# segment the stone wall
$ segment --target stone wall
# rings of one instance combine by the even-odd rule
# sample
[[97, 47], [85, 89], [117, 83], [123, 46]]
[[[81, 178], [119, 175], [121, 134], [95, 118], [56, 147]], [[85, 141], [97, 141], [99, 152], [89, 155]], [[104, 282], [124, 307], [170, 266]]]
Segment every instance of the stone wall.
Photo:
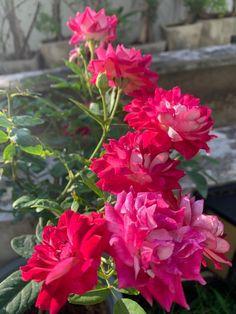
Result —
[[[153, 40], [155, 41], [162, 38], [162, 33], [161, 26], [163, 25], [174, 24], [183, 21], [186, 16], [186, 11], [181, 0], [159, 0], [158, 16], [153, 29]], [[142, 26], [141, 10], [143, 9], [144, 0], [107, 0], [113, 8], [123, 6], [125, 12], [138, 11], [136, 14], [131, 16], [128, 23], [127, 23], [122, 35], [122, 41], [128, 43], [138, 42]], [[26, 32], [30, 25], [35, 11], [36, 5], [39, 0], [26, 0], [25, 4], [21, 6], [17, 9], [17, 15], [25, 32]], [[70, 37], [70, 32], [66, 25], [66, 21], [68, 21], [69, 17], [74, 15], [74, 12], [65, 4], [69, 2], [77, 2], [69, 0], [66, 1], [62, 0], [62, 14], [61, 14], [63, 29], [63, 35]], [[38, 50], [41, 44], [41, 41], [51, 37], [41, 33], [34, 29], [30, 37], [30, 41], [29, 42], [31, 50]], [[43, 11], [49, 14], [51, 11], [52, 0], [40, 0]], [[13, 51], [13, 43], [10, 33], [9, 35], [9, 39], [7, 43], [7, 52], [10, 53]], [[0, 30], [0, 32], [3, 31], [4, 35], [8, 37], [8, 31], [9, 27], [7, 23], [4, 23], [4, 28]], [[0, 3], [0, 25], [6, 12], [3, 12], [1, 5], [1, 0]], [[83, 9], [83, 5], [79, 4], [88, 2], [90, 1], [78, 1], [78, 8]], [[232, 0], [227, 0], [229, 5], [229, 11], [232, 7]], [[22, 0], [14, 0], [17, 5], [22, 2]], [[0, 42], [0, 56], [1, 54], [1, 44]]]

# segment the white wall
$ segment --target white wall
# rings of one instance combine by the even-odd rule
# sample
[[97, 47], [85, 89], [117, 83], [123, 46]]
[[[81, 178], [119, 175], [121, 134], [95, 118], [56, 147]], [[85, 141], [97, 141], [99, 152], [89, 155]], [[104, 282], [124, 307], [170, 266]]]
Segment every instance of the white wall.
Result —
[[[161, 38], [161, 24], [175, 24], [185, 19], [186, 11], [182, 4], [182, 0], [159, 0], [160, 4], [158, 10], [158, 16], [154, 30], [154, 39], [157, 40]], [[21, 23], [21, 25], [25, 33], [26, 33], [32, 20], [38, 0], [26, 0], [26, 3], [17, 10], [17, 14]], [[124, 30], [123, 37], [125, 42], [135, 42], [139, 37], [141, 29], [141, 14], [136, 14], [131, 17], [126, 30]], [[110, 0], [109, 2], [115, 7], [123, 6], [126, 12], [140, 10], [143, 4], [143, 0]], [[62, 2], [62, 16], [63, 34], [69, 37], [71, 33], [66, 24], [70, 16], [75, 14]], [[31, 35], [29, 43], [32, 50], [37, 50], [40, 46], [42, 41], [46, 36], [40, 33], [35, 28]], [[51, 0], [40, 0], [42, 6], [42, 10], [47, 13], [51, 13]], [[7, 43], [7, 50], [9, 54], [13, 51], [13, 44], [11, 36]], [[7, 34], [9, 27], [5, 22], [3, 31], [5, 35]], [[5, 13], [0, 10], [0, 24]], [[232, 8], [232, 0], [228, 0], [229, 9]], [[16, 4], [23, 0], [15, 0]], [[2, 46], [0, 42], [0, 55]], [[82, 10], [84, 5], [79, 5]], [[0, 8], [1, 6], [1, 0], [0, 1]], [[66, 1], [71, 2], [71, 0]]]

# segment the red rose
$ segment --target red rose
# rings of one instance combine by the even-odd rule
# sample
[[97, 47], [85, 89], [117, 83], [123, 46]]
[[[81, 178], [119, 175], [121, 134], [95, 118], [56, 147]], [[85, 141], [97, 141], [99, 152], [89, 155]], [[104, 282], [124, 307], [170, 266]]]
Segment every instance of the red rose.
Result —
[[213, 121], [211, 115], [211, 109], [205, 106], [200, 106], [200, 100], [188, 94], [181, 94], [181, 90], [178, 86], [168, 91], [160, 88], [156, 89], [154, 97], [146, 99], [134, 99], [130, 104], [126, 105], [125, 109], [128, 113], [125, 119], [129, 124], [129, 125], [137, 130], [143, 130], [143, 129], [155, 131], [164, 130], [169, 137], [172, 143], [172, 147], [182, 154], [186, 159], [190, 159], [202, 149], [209, 151], [209, 148], [207, 142], [215, 137], [209, 134], [213, 125]]
[[138, 132], [133, 133], [129, 132], [118, 140], [111, 139], [109, 143], [104, 145], [106, 152], [101, 158], [94, 159], [92, 163], [91, 168], [98, 176], [100, 179], [97, 184], [103, 190], [116, 194], [122, 191], [129, 191], [131, 185], [136, 192], [143, 191], [171, 191], [169, 190], [180, 188], [178, 181], [185, 173], [181, 170], [176, 169], [176, 167], [180, 162], [178, 161], [170, 159], [169, 154], [170, 143], [166, 134], [158, 134], [151, 132], [146, 132], [142, 133]]
[[66, 302], [70, 293], [82, 294], [94, 288], [97, 283], [97, 271], [100, 264], [101, 255], [107, 244], [108, 239], [106, 225], [105, 221], [100, 214], [93, 213], [89, 215], [84, 215], [68, 210], [59, 218], [58, 226], [47, 226], [44, 228], [42, 244], [36, 245], [32, 256], [28, 261], [26, 266], [21, 267], [23, 281], [33, 280], [37, 282], [43, 282], [36, 304], [41, 310], [50, 310], [50, 314], [56, 314], [59, 310]]

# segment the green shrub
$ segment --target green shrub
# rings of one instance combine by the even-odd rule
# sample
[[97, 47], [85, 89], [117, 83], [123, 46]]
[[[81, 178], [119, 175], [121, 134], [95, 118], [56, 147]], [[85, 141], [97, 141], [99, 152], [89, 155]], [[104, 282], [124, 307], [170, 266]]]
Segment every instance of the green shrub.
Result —
[[209, 12], [217, 14], [219, 16], [224, 16], [227, 11], [227, 4], [226, 0], [184, 0], [185, 5], [188, 9], [191, 15], [196, 19]]

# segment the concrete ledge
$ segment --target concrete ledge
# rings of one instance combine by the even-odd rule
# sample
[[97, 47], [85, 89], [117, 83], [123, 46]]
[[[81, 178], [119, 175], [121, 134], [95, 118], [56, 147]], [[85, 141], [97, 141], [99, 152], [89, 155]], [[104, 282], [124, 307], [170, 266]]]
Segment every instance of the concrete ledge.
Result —
[[[203, 169], [212, 177], [217, 181], [215, 182], [209, 179], [207, 179], [209, 187], [222, 186], [231, 183], [236, 183], [236, 125], [218, 128], [211, 132], [218, 137], [209, 142], [210, 150], [210, 154], [209, 156], [217, 160], [218, 164], [207, 161], [203, 158], [201, 164]], [[186, 176], [182, 181], [183, 187], [186, 189], [194, 189], [194, 184]]]
[[158, 55], [154, 55], [153, 69], [159, 73], [160, 75], [159, 85], [167, 89], [169, 89], [175, 86], [180, 86], [184, 92], [189, 93], [201, 98], [202, 102], [211, 101], [220, 97], [221, 99], [229, 94], [235, 95], [236, 91], [236, 45], [226, 45], [224, 46], [216, 46], [191, 50], [184, 50], [173, 52], [165, 52]]
[[236, 45], [224, 45], [222, 46], [215, 46], [207, 47], [191, 50], [192, 49], [187, 49], [176, 51], [163, 52], [158, 55], [154, 54], [153, 61], [153, 67], [158, 73], [163, 74], [177, 73], [180, 71], [185, 71], [199, 69], [211, 68], [227, 66], [232, 65], [236, 65]]

